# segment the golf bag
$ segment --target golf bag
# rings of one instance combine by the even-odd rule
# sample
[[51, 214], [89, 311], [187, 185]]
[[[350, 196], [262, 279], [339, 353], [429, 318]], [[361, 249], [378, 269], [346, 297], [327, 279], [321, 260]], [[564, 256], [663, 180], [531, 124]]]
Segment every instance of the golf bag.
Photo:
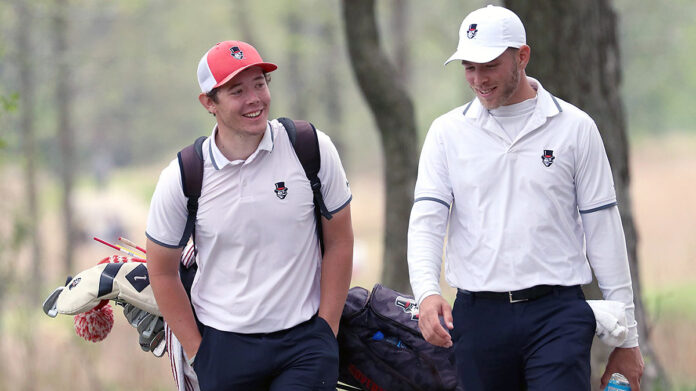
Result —
[[418, 308], [414, 298], [376, 284], [371, 293], [361, 287], [355, 287], [350, 289], [342, 315], [338, 336], [340, 361], [339, 381], [369, 391], [419, 391], [458, 390], [454, 354], [453, 348], [444, 348], [433, 345], [424, 340], [418, 328]]

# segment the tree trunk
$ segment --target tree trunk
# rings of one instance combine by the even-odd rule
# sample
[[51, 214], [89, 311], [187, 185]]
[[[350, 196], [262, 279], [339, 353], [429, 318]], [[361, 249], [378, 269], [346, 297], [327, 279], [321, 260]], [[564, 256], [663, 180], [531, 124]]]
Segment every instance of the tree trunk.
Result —
[[[619, 207], [625, 233], [634, 291], [635, 309], [641, 348], [646, 364], [642, 389], [649, 390], [666, 377], [650, 344], [648, 319], [642, 302], [637, 253], [637, 235], [633, 217], [630, 192], [629, 151], [623, 105], [620, 95], [621, 69], [616, 16], [609, 0], [540, 0], [533, 2], [518, 0], [505, 0], [506, 5], [519, 15], [527, 30], [527, 41], [532, 50], [531, 60], [527, 69], [529, 75], [539, 79], [546, 89], [555, 95], [577, 106], [589, 114], [596, 122], [602, 136], [613, 173]], [[610, 351], [600, 343], [595, 343], [593, 347], [593, 380], [597, 385]], [[588, 294], [595, 297], [602, 297], [595, 281], [587, 290]]]
[[233, 11], [229, 21], [236, 23], [239, 29], [241, 36], [239, 39], [252, 45], [257, 49], [264, 59], [265, 59], [267, 55], [260, 45], [260, 42], [257, 41], [257, 35], [254, 28], [250, 22], [251, 18], [248, 8], [249, 5], [247, 0], [235, 0], [233, 3]]
[[404, 86], [408, 85], [411, 74], [411, 59], [409, 47], [412, 43], [409, 38], [409, 4], [412, 3], [401, 0], [391, 0], [391, 11], [390, 28], [394, 42], [394, 56], [395, 64], [399, 80]]
[[[323, 106], [326, 112], [327, 124], [327, 129], [338, 152], [344, 167], [350, 167], [349, 155], [345, 151], [346, 138], [343, 132], [343, 125], [344, 115], [341, 88], [338, 72], [332, 71], [322, 72], [323, 83], [320, 82]], [[323, 62], [323, 69], [332, 70], [340, 68], [340, 63], [341, 59], [340, 52], [342, 48], [339, 42], [337, 35], [336, 27], [332, 20], [326, 20], [320, 26], [320, 38], [323, 42], [322, 47], [328, 53], [319, 60]]]
[[406, 254], [406, 246], [408, 222], [413, 199], [413, 192], [417, 170], [417, 137], [413, 104], [408, 94], [395, 76], [395, 71], [380, 45], [376, 21], [374, 0], [342, 0], [342, 11], [351, 65], [361, 91], [371, 109], [380, 133], [385, 161], [386, 202], [385, 232], [382, 282], [391, 288], [403, 292], [410, 292]]
[[303, 16], [300, 14], [301, 10], [296, 7], [288, 7], [285, 19], [286, 27], [288, 34], [287, 38], [288, 40], [285, 64], [287, 77], [292, 95], [290, 97], [290, 111], [289, 115], [293, 118], [306, 120], [309, 112], [308, 105], [309, 90], [307, 86], [308, 82], [304, 77], [306, 73], [302, 71], [302, 62], [304, 58], [302, 44], [303, 46]]
[[73, 130], [71, 120], [71, 113], [73, 94], [70, 77], [71, 73], [70, 69], [67, 40], [68, 28], [68, 0], [55, 0], [53, 20], [53, 41], [56, 75], [55, 103], [57, 112], [58, 136], [60, 147], [60, 156], [61, 160], [60, 173], [62, 196], [61, 202], [63, 215], [64, 243], [64, 266], [68, 274], [73, 272], [74, 247], [76, 243], [76, 231], [74, 227], [74, 214], [72, 199], [75, 172], [74, 155], [75, 151]]
[[30, 5], [21, 0], [16, 2], [17, 16], [17, 58], [19, 66], [20, 116], [19, 132], [21, 136], [22, 151], [24, 163], [24, 179], [26, 203], [22, 214], [26, 213], [27, 229], [31, 247], [31, 283], [28, 289], [32, 302], [38, 302], [41, 292], [40, 293], [42, 279], [41, 272], [41, 240], [39, 230], [39, 207], [37, 199], [36, 162], [37, 158], [34, 121], [35, 91], [35, 83], [34, 62], [32, 56], [31, 27], [34, 23], [30, 9]]

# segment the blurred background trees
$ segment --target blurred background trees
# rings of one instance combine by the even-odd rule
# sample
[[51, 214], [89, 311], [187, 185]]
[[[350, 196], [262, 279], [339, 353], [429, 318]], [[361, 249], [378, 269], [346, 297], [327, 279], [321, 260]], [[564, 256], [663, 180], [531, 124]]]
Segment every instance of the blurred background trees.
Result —
[[[280, 65], [271, 82], [273, 117], [307, 118], [332, 137], [337, 146], [351, 182], [356, 240], [354, 284], [368, 286], [377, 281], [406, 291], [405, 235], [420, 144], [433, 118], [473, 98], [459, 66], [441, 66], [456, 46], [458, 28], [465, 15], [485, 2], [392, 0], [376, 1], [284, 1], [213, 0], [203, 3], [157, 0], [125, 0], [111, 3], [91, 0], [0, 0], [0, 214], [0, 356], [13, 358], [0, 368], [0, 389], [65, 389], [70, 385], [98, 384], [105, 389], [172, 389], [167, 363], [138, 352], [134, 332], [118, 316], [113, 335], [100, 344], [89, 344], [74, 336], [68, 319], [49, 319], [40, 313], [40, 301], [69, 274], [74, 274], [112, 253], [90, 241], [92, 235], [114, 240], [122, 234], [141, 243], [149, 200], [160, 171], [180, 147], [211, 131], [213, 122], [197, 101], [196, 64], [205, 50], [222, 39], [244, 39], [257, 46], [265, 59]], [[650, 316], [641, 335], [651, 339], [657, 355], [676, 384], [696, 384], [695, 362], [684, 364], [696, 347], [690, 331], [696, 323], [696, 302], [693, 298], [694, 274], [682, 273], [696, 256], [688, 238], [693, 231], [689, 195], [694, 193], [687, 169], [675, 182], [665, 182], [670, 172], [679, 173], [696, 142], [696, 115], [689, 102], [696, 83], [695, 28], [696, 4], [689, 0], [661, 3], [638, 0], [509, 2], [526, 23], [533, 55], [528, 74], [538, 78], [552, 92], [588, 111], [599, 123], [614, 170], [633, 263], [644, 249], [635, 272], [649, 270], [633, 282], [644, 283], [644, 307]], [[653, 172], [633, 150], [638, 148], [656, 156], [651, 162], [667, 162], [654, 175], [660, 182], [640, 188], [670, 193], [668, 200], [640, 210], [648, 195], [629, 191], [628, 165], [634, 160], [644, 171], [631, 171], [634, 186], [644, 186], [640, 174]], [[652, 224], [638, 219], [648, 214], [666, 216], [670, 234], [660, 240], [681, 239], [672, 245], [656, 242]], [[115, 362], [148, 380], [140, 382], [102, 370]], [[381, 87], [384, 93], [400, 95], [395, 104], [380, 106], [368, 90]], [[33, 377], [19, 376], [32, 361], [38, 366]], [[651, 234], [636, 240], [633, 224]], [[367, 22], [370, 32], [366, 42], [358, 35]], [[361, 71], [354, 67], [365, 60], [374, 63]], [[76, 370], [67, 364], [72, 361], [86, 363]], [[581, 44], [605, 37], [597, 46]]]

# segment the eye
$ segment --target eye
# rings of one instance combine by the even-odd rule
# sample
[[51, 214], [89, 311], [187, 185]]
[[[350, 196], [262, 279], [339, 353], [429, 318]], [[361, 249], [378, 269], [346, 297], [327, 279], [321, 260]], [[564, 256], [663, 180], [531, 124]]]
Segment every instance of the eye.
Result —
[[230, 95], [234, 95], [237, 96], [242, 94], [242, 89], [240, 88], [235, 88], [230, 90]]

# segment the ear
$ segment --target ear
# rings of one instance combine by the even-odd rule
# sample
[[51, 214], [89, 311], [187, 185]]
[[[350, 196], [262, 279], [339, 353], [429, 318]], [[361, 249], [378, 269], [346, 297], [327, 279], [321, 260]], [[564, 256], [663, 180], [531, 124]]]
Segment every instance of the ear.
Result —
[[530, 59], [531, 49], [528, 45], [522, 45], [519, 49], [517, 53], [520, 66], [522, 70], [524, 70], [529, 62]]
[[199, 100], [203, 107], [210, 113], [214, 115], [216, 114], [216, 105], [214, 101], [206, 94], [204, 93], [200, 93], [199, 96]]

